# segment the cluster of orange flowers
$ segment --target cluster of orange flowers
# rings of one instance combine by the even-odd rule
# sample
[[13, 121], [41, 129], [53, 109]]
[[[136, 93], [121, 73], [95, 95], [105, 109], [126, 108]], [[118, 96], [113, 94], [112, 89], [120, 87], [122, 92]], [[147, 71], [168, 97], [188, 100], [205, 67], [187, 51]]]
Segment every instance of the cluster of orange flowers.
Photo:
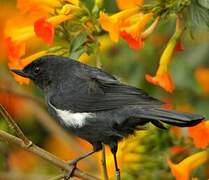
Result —
[[[176, 178], [178, 180], [189, 180], [191, 177], [192, 171], [200, 166], [205, 163], [209, 161], [209, 153], [206, 149], [202, 151], [198, 152], [189, 156], [180, 162], [176, 164], [174, 164], [171, 160], [167, 158], [167, 162], [169, 166], [171, 169], [172, 173]], [[188, 136], [192, 138], [194, 145], [198, 148], [205, 149], [209, 147], [209, 140], [208, 142], [209, 136], [209, 122], [205, 121], [196, 126], [188, 128]], [[175, 146], [171, 148], [170, 149], [170, 150], [173, 155], [178, 154], [180, 154], [185, 152], [189, 150], [182, 146]], [[178, 137], [179, 135], [179, 130], [178, 128]]]
[[[198, 152], [189, 156], [180, 162], [176, 164], [175, 164], [168, 158], [167, 157], [167, 162], [169, 166], [171, 169], [172, 173], [176, 178], [178, 180], [189, 180], [191, 177], [192, 171], [208, 161], [209, 161], [209, 152], [206, 150], [209, 146], [209, 122], [207, 121], [203, 121], [203, 122], [193, 127], [186, 128], [188, 129], [188, 136], [184, 137], [186, 138], [186, 142], [188, 142], [188, 138], [191, 138], [196, 148], [199, 148], [204, 150], [199, 152]], [[172, 155], [181, 154], [181, 153], [185, 154], [189, 153], [190, 149], [187, 148], [179, 145], [180, 146], [174, 146], [170, 148], [170, 151]], [[174, 134], [176, 138], [181, 138], [182, 135], [181, 130], [179, 127], [172, 127], [171, 130], [172, 134]], [[184, 105], [178, 108], [181, 111], [187, 112], [191, 112], [193, 111], [191, 107], [192, 106]]]
[[[55, 32], [55, 27], [61, 23], [68, 20], [73, 18], [73, 13], [78, 7], [78, 0], [66, 0], [63, 6], [61, 0], [48, 0], [44, 1], [36, 0], [29, 1], [25, 0], [17, 0], [18, 14], [7, 22], [6, 27], [4, 33], [6, 48], [9, 61], [8, 64], [10, 68], [14, 68], [21, 69], [35, 59], [48, 53], [47, 50], [43, 50], [28, 57], [26, 55], [28, 46], [30, 46], [34, 40], [40, 39], [47, 44], [50, 45], [53, 43]], [[16, 80], [21, 83], [28, 83], [29, 81], [28, 79], [15, 75]], [[59, 8], [59, 12], [55, 12], [55, 8]]]
[[[22, 68], [36, 58], [48, 54], [47, 50], [41, 51], [29, 57], [24, 58], [27, 50], [26, 45], [28, 46], [34, 38], [41, 38], [46, 44], [51, 45], [53, 42], [55, 34], [55, 27], [61, 23], [69, 20], [73, 18], [73, 12], [79, 9], [79, 0], [68, 0], [64, 1], [58, 0], [49, 0], [42, 2], [38, 0], [34, 0], [29, 2], [25, 0], [17, 0], [17, 7], [20, 13], [14, 18], [9, 20], [5, 29], [5, 40], [9, 62], [9, 68]], [[125, 39], [130, 47], [135, 49], [143, 47], [145, 39], [153, 32], [158, 23], [160, 17], [156, 17], [151, 13], [145, 13], [141, 12], [139, 7], [143, 4], [143, 0], [137, 0], [127, 1], [117, 0], [118, 7], [122, 10], [120, 12], [110, 16], [103, 12], [100, 12], [99, 22], [104, 30], [109, 32], [110, 37], [114, 42], [118, 42], [119, 38]], [[181, 49], [179, 45], [179, 40], [182, 30], [179, 22], [177, 18], [177, 26], [176, 31], [162, 54], [160, 61], [160, 65], [155, 76], [146, 75], [146, 79], [152, 83], [160, 86], [170, 93], [174, 90], [174, 85], [168, 70], [168, 66], [175, 49]], [[28, 83], [29, 80], [15, 75], [15, 78], [21, 83]], [[55, 12], [56, 8], [60, 9]]]
[[168, 158], [167, 161], [167, 162], [172, 171], [173, 174], [176, 178], [176, 180], [189, 180], [192, 172], [192, 170], [196, 169], [198, 167], [209, 160], [209, 152], [207, 151], [203, 151], [194, 154], [184, 159], [184, 160], [177, 164], [173, 164]]
[[[79, 0], [67, 0], [63, 1], [59, 0], [47, 0], [43, 2], [39, 0], [34, 0], [29, 2], [25, 0], [17, 0], [17, 7], [20, 13], [16, 17], [8, 21], [5, 30], [5, 40], [9, 62], [9, 68], [22, 68], [36, 58], [48, 54], [47, 50], [43, 50], [28, 57], [24, 58], [26, 54], [27, 50], [26, 46], [30, 46], [31, 40], [40, 39], [47, 44], [51, 45], [54, 39], [56, 26], [65, 21], [71, 20], [73, 17], [73, 12], [79, 9]], [[127, 1], [117, 0], [117, 4], [121, 11], [109, 17], [105, 12], [100, 12], [99, 22], [104, 30], [109, 32], [110, 37], [115, 43], [121, 38], [128, 42], [130, 47], [135, 49], [143, 47], [145, 39], [153, 32], [159, 21], [160, 17], [155, 17], [153, 13], [145, 13], [141, 12], [139, 7], [143, 4], [143, 0], [135, 0]], [[179, 40], [182, 32], [181, 24], [179, 18], [176, 19], [176, 30], [173, 36], [168, 43], [160, 59], [160, 64], [157, 72], [155, 76], [146, 75], [146, 80], [163, 88], [168, 92], [172, 92], [174, 89], [174, 85], [168, 70], [168, 66], [174, 51], [177, 50], [182, 50]], [[29, 80], [15, 75], [15, 78], [21, 83], [28, 83]]]
[[[117, 0], [119, 8], [123, 10], [111, 16], [109, 16], [101, 11], [100, 16], [100, 21], [101, 25], [104, 30], [109, 32], [110, 37], [114, 42], [118, 42], [119, 38], [125, 39], [130, 47], [135, 49], [143, 47], [144, 41], [154, 30], [159, 20], [159, 17], [154, 17], [152, 13], [145, 14], [139, 11], [136, 5], [142, 5], [143, 1], [127, 1], [127, 3], [123, 3], [124, 1]], [[178, 16], [176, 19], [176, 29], [173, 35], [169, 41], [161, 56], [160, 60], [159, 67], [155, 76], [153, 77], [150, 75], [146, 75], [146, 80], [165, 89], [165, 90], [172, 93], [175, 87], [171, 77], [169, 73], [168, 68], [169, 64], [174, 53], [180, 51], [184, 50], [183, 46], [180, 40], [183, 30], [181, 19]], [[188, 157], [179, 163], [174, 165], [168, 158], [167, 162], [171, 169], [173, 174], [177, 180], [186, 180], [190, 179], [191, 174], [192, 170], [198, 167], [202, 164], [209, 160], [209, 151], [203, 151], [194, 154]], [[201, 148], [207, 148], [209, 145], [209, 122], [204, 122], [194, 127], [188, 128], [189, 135], [193, 140], [196, 147]], [[204, 76], [197, 75], [204, 72], [198, 70], [196, 73], [197, 78], [199, 78], [199, 81], [202, 85], [206, 81]], [[179, 147], [174, 150], [179, 152], [186, 149]], [[151, 21], [152, 22], [150, 26], [144, 31], [145, 26]], [[207, 91], [206, 87], [204, 91]], [[207, 70], [203, 71], [206, 73]]]
[[[111, 16], [109, 16], [101, 11], [100, 16], [100, 21], [101, 25], [104, 30], [109, 32], [110, 37], [114, 42], [118, 42], [119, 38], [124, 39], [128, 43], [130, 47], [135, 49], [143, 47], [145, 39], [153, 32], [159, 21], [160, 17], [154, 17], [154, 14], [150, 13], [145, 14], [139, 11], [139, 6], [143, 4], [143, 0], [134, 0], [126, 2], [118, 0], [118, 4], [122, 11]], [[180, 41], [181, 36], [183, 31], [182, 23], [178, 16], [176, 19], [176, 29], [173, 36], [168, 43], [160, 59], [159, 67], [155, 76], [153, 77], [147, 74], [145, 78], [148, 81], [165, 89], [166, 91], [171, 92], [175, 89], [174, 84], [168, 70], [168, 67], [171, 60], [172, 56], [175, 51], [182, 51], [183, 47]], [[151, 24], [145, 29], [146, 25], [151, 22]]]

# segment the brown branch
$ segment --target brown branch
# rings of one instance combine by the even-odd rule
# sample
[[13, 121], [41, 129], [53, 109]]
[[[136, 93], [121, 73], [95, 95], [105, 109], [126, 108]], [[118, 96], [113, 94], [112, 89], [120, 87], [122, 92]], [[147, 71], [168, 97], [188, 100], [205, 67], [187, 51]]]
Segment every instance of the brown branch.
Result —
[[[15, 145], [26, 150], [27, 151], [31, 152], [36, 155], [46, 160], [52, 164], [68, 172], [72, 170], [72, 166], [71, 166], [65, 161], [60, 159], [54, 155], [37, 146], [34, 144], [28, 147], [24, 142], [23, 140], [8, 133], [4, 131], [0, 130], [0, 140], [6, 142], [10, 144]], [[78, 169], [76, 169], [73, 174], [76, 178], [77, 177], [88, 180], [97, 180], [99, 179], [86, 173]]]
[[[33, 153], [46, 160], [52, 164], [57, 165], [55, 166], [59, 167], [68, 172], [72, 170], [74, 166], [70, 166], [67, 162], [60, 159], [54, 155], [35, 145], [27, 138], [19, 127], [2, 105], [0, 103], [0, 112], [2, 115], [7, 121], [12, 129], [14, 129], [18, 136], [19, 137], [16, 137], [4, 131], [0, 130], [0, 140], [4, 141], [10, 144], [13, 144], [28, 151]], [[84, 179], [93, 180], [97, 179], [97, 178], [90, 175], [76, 168], [73, 175]]]

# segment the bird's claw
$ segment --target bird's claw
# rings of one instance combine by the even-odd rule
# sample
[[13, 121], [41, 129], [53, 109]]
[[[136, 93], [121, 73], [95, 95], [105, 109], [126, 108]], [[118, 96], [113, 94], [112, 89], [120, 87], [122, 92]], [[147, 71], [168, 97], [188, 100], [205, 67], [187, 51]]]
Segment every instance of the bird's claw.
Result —
[[25, 144], [26, 148], [30, 148], [33, 144], [33, 142], [31, 141], [29, 141]]
[[64, 176], [64, 180], [68, 180], [72, 177], [77, 165], [77, 160], [73, 160], [71, 161], [70, 161], [69, 165], [72, 166], [71, 170]]
[[115, 171], [116, 180], [120, 180], [121, 179], [120, 176], [120, 170], [119, 169]]

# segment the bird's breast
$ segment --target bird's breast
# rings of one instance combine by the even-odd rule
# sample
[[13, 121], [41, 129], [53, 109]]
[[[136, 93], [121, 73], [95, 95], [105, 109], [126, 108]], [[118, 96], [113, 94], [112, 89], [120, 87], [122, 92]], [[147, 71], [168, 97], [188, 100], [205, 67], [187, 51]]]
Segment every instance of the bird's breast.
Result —
[[63, 121], [63, 123], [67, 126], [73, 127], [75, 128], [79, 128], [83, 127], [86, 123], [86, 119], [89, 118], [93, 117], [95, 115], [92, 113], [85, 113], [87, 112], [79, 113], [74, 113], [70, 111], [66, 110], [62, 110], [56, 109], [57, 114]]
[[93, 113], [81, 112], [77, 113], [79, 112], [74, 112], [70, 110], [62, 110], [57, 108], [53, 105], [50, 103], [49, 102], [50, 107], [55, 111], [57, 115], [65, 126], [70, 127], [76, 128], [80, 128], [84, 126], [85, 126], [87, 119], [90, 118], [94, 117], [96, 115]]

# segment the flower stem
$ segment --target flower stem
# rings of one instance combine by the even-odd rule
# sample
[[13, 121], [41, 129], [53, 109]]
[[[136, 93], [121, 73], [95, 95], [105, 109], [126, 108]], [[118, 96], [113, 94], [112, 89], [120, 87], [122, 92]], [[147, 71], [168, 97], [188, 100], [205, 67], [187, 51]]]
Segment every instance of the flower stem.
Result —
[[108, 176], [107, 168], [106, 161], [105, 145], [103, 143], [102, 146], [102, 162], [103, 174], [104, 180], [108, 180], [109, 179]]

